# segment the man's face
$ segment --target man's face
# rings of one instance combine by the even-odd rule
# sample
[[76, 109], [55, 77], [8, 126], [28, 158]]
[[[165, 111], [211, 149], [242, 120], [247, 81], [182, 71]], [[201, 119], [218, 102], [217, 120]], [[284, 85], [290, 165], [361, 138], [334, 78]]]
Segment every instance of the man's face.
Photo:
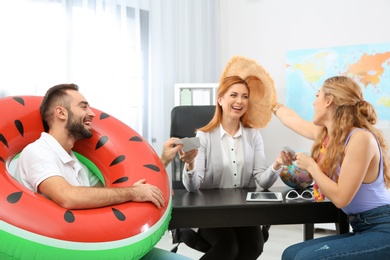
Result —
[[84, 117], [80, 116], [76, 117], [70, 108], [68, 111], [68, 120], [66, 126], [66, 128], [71, 136], [78, 140], [86, 138], [91, 138], [92, 136], [92, 128], [90, 127], [86, 128], [84, 121]]
[[67, 108], [68, 115], [68, 119], [66, 125], [66, 129], [68, 130], [68, 134], [78, 140], [81, 139], [88, 138], [92, 137], [92, 120], [95, 115], [91, 109], [88, 103], [85, 99], [80, 93], [76, 91], [72, 91], [71, 95], [73, 100], [70, 103], [70, 108]]

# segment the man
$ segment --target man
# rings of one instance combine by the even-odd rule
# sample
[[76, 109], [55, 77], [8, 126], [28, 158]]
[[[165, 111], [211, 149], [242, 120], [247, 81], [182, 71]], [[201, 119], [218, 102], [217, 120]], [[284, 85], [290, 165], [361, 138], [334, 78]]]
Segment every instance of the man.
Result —
[[[147, 183], [145, 179], [141, 179], [131, 186], [127, 187], [112, 188], [104, 187], [97, 177], [78, 161], [72, 151], [74, 145], [77, 140], [92, 137], [92, 122], [95, 115], [85, 98], [78, 90], [78, 86], [74, 84], [61, 84], [50, 88], [43, 99], [40, 109], [41, 116], [48, 131], [42, 133], [40, 138], [33, 143], [28, 145], [21, 153], [16, 170], [15, 177], [18, 181], [31, 190], [40, 194], [52, 200], [62, 207], [68, 209], [84, 209], [102, 207], [130, 201], [141, 202], [151, 202], [159, 209], [165, 205], [163, 194], [159, 188]], [[159, 249], [153, 248], [143, 259], [189, 259], [183, 256]], [[163, 157], [164, 166], [168, 165], [181, 146], [173, 146], [174, 139], [170, 139], [164, 144]]]

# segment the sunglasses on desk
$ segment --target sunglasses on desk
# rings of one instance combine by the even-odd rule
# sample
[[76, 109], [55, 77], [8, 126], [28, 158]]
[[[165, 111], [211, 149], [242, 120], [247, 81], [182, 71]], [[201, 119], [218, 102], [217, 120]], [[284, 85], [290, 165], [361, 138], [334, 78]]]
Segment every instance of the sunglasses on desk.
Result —
[[305, 190], [300, 194], [295, 190], [290, 190], [286, 195], [286, 200], [294, 200], [299, 199], [310, 200], [314, 200], [314, 196], [313, 191], [309, 190]]

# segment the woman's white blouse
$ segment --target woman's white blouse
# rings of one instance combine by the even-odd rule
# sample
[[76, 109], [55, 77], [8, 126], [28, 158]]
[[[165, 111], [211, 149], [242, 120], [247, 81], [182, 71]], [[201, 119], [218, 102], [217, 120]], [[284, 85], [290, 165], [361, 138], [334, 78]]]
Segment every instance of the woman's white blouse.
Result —
[[183, 174], [183, 184], [188, 191], [195, 191], [199, 189], [226, 188], [245, 187], [256, 187], [256, 183], [264, 189], [270, 188], [277, 179], [281, 169], [277, 171], [272, 171], [272, 167], [267, 167], [263, 140], [259, 129], [241, 127], [234, 137], [228, 135], [221, 126], [210, 132], [204, 132], [198, 131], [197, 135], [200, 139], [201, 146], [198, 151], [193, 171], [187, 171], [184, 167]]

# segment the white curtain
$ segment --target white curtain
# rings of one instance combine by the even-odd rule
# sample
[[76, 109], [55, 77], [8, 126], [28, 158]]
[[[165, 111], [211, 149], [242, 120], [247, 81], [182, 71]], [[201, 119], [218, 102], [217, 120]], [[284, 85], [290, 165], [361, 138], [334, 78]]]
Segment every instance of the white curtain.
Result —
[[161, 151], [162, 144], [169, 136], [170, 112], [174, 105], [174, 83], [204, 83], [217, 82], [220, 74], [219, 55], [219, 0], [10, 0], [0, 2], [0, 96], [11, 95], [43, 95], [49, 87], [62, 83], [74, 83], [79, 85], [80, 89], [92, 106], [113, 115], [133, 128], [151, 143], [156, 151]]
[[153, 61], [151, 64], [151, 85], [153, 89], [151, 96], [151, 104], [158, 108], [154, 110], [151, 116], [152, 124], [153, 147], [160, 152], [163, 142], [169, 137], [170, 121], [170, 113], [174, 105], [174, 83], [211, 83], [218, 82], [221, 73], [220, 56], [219, 5], [219, 0], [153, 0], [150, 5], [151, 23], [151, 54]]
[[43, 95], [49, 87], [62, 83], [74, 83], [80, 85], [80, 91], [88, 100], [92, 106], [108, 113], [118, 118], [130, 126], [141, 134], [145, 133], [143, 122], [147, 115], [147, 100], [144, 95], [147, 88], [148, 70], [144, 68], [148, 61], [148, 50], [149, 43], [144, 41], [148, 31], [147, 11], [140, 8], [138, 1], [78, 0], [15, 0], [0, 2], [0, 29], [2, 39], [0, 43], [0, 68], [1, 72], [0, 83], [1, 95]]

